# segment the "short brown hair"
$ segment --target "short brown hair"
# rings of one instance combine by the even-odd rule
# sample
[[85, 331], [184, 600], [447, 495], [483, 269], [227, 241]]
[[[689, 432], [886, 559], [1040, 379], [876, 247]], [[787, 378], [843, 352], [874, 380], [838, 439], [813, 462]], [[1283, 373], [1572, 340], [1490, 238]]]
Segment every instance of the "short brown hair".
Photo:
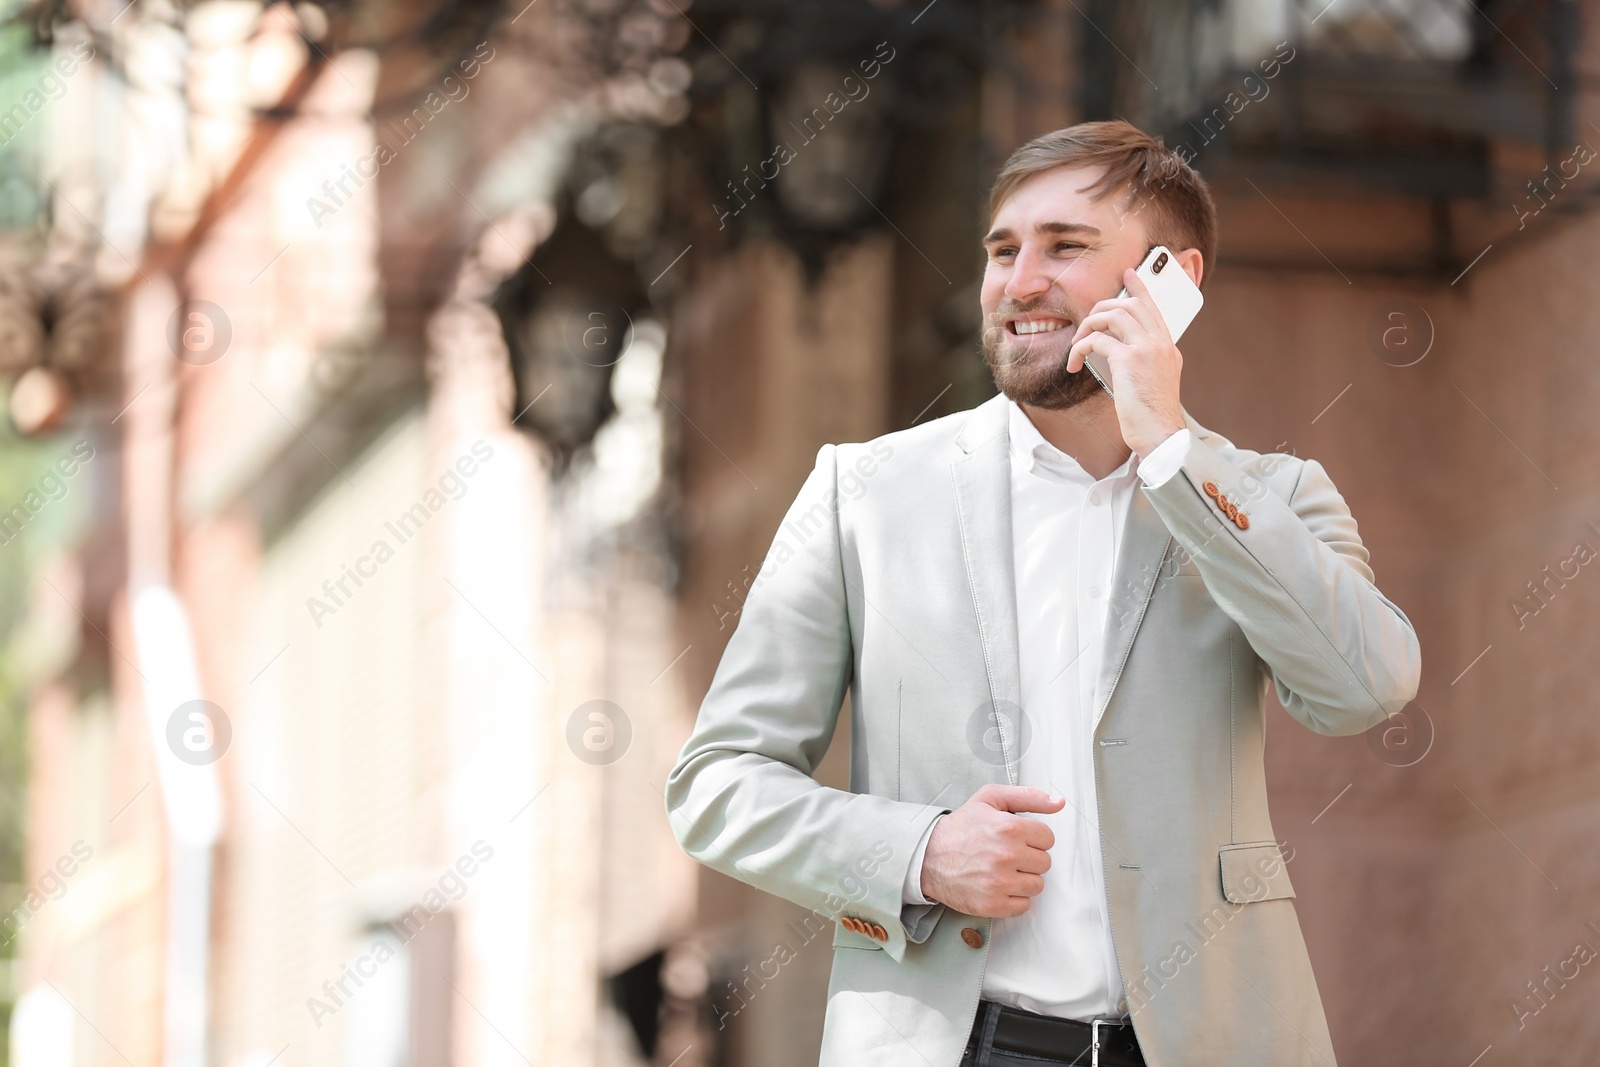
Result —
[[1152, 210], [1144, 225], [1152, 242], [1163, 244], [1175, 252], [1193, 247], [1203, 256], [1202, 287], [1214, 272], [1217, 237], [1216, 209], [1208, 186], [1180, 152], [1165, 148], [1161, 137], [1152, 137], [1124, 120], [1084, 122], [1040, 136], [1014, 151], [996, 177], [990, 196], [989, 212], [991, 224], [999, 208], [1021, 183], [1040, 173], [1063, 166], [1105, 165], [1105, 173], [1086, 190], [1096, 201], [1126, 188], [1132, 201], [1144, 200]]

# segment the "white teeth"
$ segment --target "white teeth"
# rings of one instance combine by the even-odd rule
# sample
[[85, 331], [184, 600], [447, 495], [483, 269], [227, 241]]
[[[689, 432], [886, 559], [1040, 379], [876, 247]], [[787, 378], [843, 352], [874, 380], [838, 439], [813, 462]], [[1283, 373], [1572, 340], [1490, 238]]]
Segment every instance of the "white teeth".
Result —
[[1037, 321], [1033, 322], [1019, 321], [1014, 324], [1015, 332], [1020, 335], [1049, 332], [1053, 332], [1065, 328], [1065, 324], [1058, 321]]

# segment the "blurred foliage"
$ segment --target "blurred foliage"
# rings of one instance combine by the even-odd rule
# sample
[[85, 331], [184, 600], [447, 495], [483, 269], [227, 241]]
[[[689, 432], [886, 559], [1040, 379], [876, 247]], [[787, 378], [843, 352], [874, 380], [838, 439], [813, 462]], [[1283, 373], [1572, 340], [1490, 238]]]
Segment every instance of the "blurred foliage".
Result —
[[[0, 234], [34, 229], [42, 216], [43, 204], [38, 177], [38, 163], [43, 127], [37, 116], [30, 115], [27, 120], [11, 131], [0, 125]], [[49, 61], [49, 51], [38, 47], [31, 27], [6, 19], [4, 7], [0, 7], [0, 119], [19, 104], [30, 90], [34, 90]]]

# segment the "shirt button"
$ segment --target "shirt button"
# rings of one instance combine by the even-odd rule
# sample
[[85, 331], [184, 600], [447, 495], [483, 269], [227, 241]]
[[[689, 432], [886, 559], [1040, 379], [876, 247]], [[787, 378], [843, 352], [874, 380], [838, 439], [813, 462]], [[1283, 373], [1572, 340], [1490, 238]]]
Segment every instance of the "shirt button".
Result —
[[1102, 591], [1100, 585], [1096, 584], [1092, 584], [1088, 590], [1090, 598], [1098, 598], [1101, 594]]
[[1088, 497], [1089, 503], [1092, 505], [1099, 505], [1101, 502], [1101, 497], [1098, 491], [1091, 491]]

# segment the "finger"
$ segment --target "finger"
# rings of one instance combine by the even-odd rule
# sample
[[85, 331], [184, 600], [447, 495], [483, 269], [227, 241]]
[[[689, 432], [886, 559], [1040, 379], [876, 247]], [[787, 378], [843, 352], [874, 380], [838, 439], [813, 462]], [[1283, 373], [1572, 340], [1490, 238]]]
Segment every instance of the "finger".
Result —
[[1146, 284], [1135, 268], [1127, 268], [1124, 272], [1125, 287], [1134, 303], [1132, 311], [1146, 329], [1159, 337], [1165, 329], [1165, 323], [1157, 308], [1155, 301]]
[[1017, 822], [1021, 824], [1019, 836], [1024, 845], [1031, 849], [1047, 851], [1054, 846], [1055, 836], [1049, 826], [1044, 822], [1019, 818]]
[[1091, 314], [1080, 323], [1072, 339], [1074, 343], [1093, 332], [1105, 332], [1125, 342], [1132, 342], [1138, 329], [1144, 326], [1129, 301], [1119, 301], [1112, 306], [1101, 308]]
[[1043, 790], [1030, 787], [988, 785], [976, 792], [973, 799], [990, 805], [1001, 811], [1017, 813], [1031, 812], [1042, 813], [1055, 813], [1064, 806], [1064, 798], [1052, 795]]
[[1052, 860], [1048, 850], [1039, 848], [1028, 848], [1017, 861], [1017, 870], [1024, 873], [1042, 875], [1050, 869]]
[[1123, 276], [1124, 286], [1131, 297], [1138, 299], [1149, 299], [1149, 290], [1136, 268], [1129, 267], [1124, 269]]
[[1011, 896], [1004, 899], [995, 909], [994, 918], [1005, 918], [1016, 917], [1026, 913], [1031, 905], [1031, 899], [1023, 896]]
[[1074, 334], [1074, 340], [1078, 340], [1087, 333], [1099, 328], [1092, 321], [1095, 317], [1120, 308], [1124, 308], [1131, 311], [1137, 307], [1137, 302], [1130, 296], [1120, 296], [1116, 298], [1109, 298], [1098, 302], [1089, 311], [1083, 320], [1079, 322]]
[[1108, 336], [1098, 331], [1092, 331], [1083, 338], [1074, 342], [1069, 349], [1067, 365], [1068, 372], [1076, 373], [1082, 370], [1087, 354], [1095, 349], [1097, 341]]
[[1088, 334], [1104, 329], [1106, 325], [1105, 314], [1105, 309], [1098, 306], [1079, 323], [1070, 342], [1075, 344]]
[[1014, 884], [1008, 887], [1012, 896], [1020, 895], [1027, 897], [1038, 896], [1044, 888], [1044, 882], [1042, 877], [1036, 874], [1019, 874]]
[[1071, 372], [1076, 372], [1082, 369], [1084, 360], [1089, 352], [1096, 352], [1105, 357], [1108, 364], [1112, 364], [1131, 350], [1129, 346], [1106, 333], [1097, 331], [1089, 335], [1070, 349], [1067, 368]]

